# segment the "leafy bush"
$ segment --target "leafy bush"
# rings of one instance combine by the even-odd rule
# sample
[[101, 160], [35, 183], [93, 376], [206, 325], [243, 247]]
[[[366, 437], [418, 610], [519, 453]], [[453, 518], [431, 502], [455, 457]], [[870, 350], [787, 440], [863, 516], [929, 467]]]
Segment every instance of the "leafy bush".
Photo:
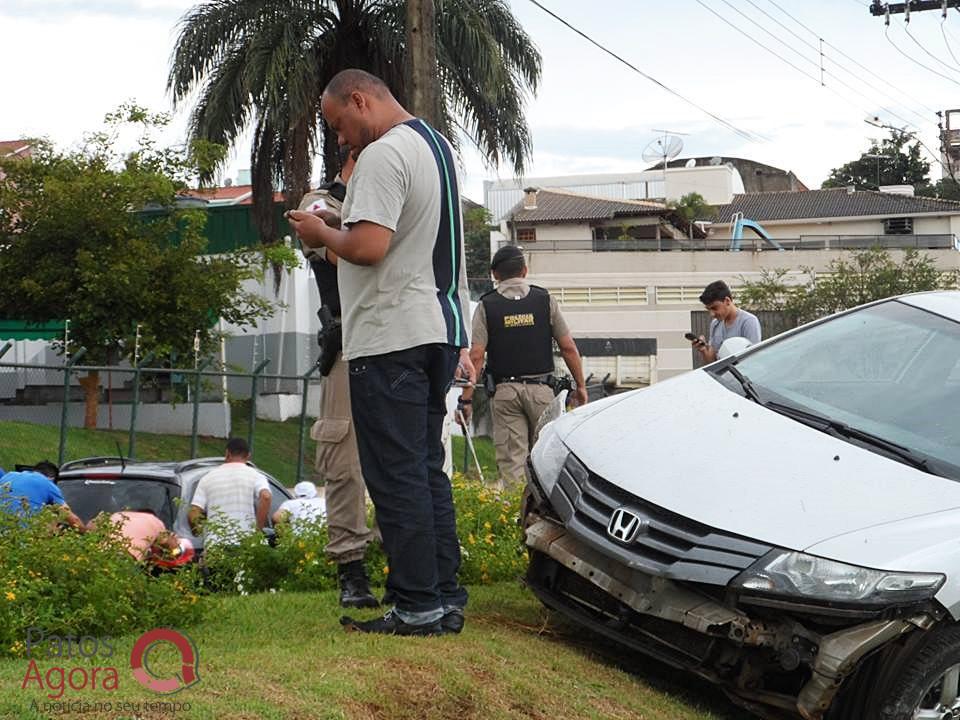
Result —
[[[237, 544], [231, 547], [215, 546], [208, 547], [206, 561], [211, 569], [211, 587], [216, 590], [239, 593], [291, 591], [319, 591], [337, 588], [337, 567], [323, 553], [328, 538], [325, 521], [304, 521], [293, 527], [282, 525], [277, 528], [277, 542], [272, 548], [262, 533], [240, 535]], [[453, 483], [453, 493], [462, 552], [461, 581], [468, 584], [485, 584], [515, 578], [525, 570], [526, 560], [518, 518], [521, 492], [502, 493], [456, 474]], [[368, 547], [365, 563], [372, 584], [383, 584], [389, 570], [385, 556], [378, 543]], [[210, 524], [220, 532], [228, 534], [236, 531], [228, 522], [211, 518]]]
[[194, 567], [153, 577], [128, 554], [116, 527], [106, 523], [89, 533], [81, 534], [72, 529], [57, 531], [55, 511], [49, 509], [25, 519], [0, 511], [0, 655], [23, 655], [27, 627], [41, 628], [46, 634], [67, 635], [116, 636], [171, 625], [181, 627], [197, 621], [202, 613], [203, 603], [197, 601], [198, 575]]

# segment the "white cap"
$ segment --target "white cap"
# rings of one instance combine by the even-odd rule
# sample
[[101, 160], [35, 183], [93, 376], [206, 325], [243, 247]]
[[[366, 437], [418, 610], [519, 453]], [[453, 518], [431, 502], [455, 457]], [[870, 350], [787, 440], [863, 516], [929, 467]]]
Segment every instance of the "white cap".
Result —
[[315, 484], [309, 481], [304, 481], [297, 483], [294, 487], [294, 495], [301, 498], [312, 498], [317, 496], [317, 489]]

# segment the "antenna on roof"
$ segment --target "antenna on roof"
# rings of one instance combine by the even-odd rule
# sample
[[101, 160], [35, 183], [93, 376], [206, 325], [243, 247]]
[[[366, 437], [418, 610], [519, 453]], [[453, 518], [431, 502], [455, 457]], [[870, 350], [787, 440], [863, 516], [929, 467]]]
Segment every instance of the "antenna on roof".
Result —
[[656, 138], [647, 145], [642, 152], [642, 159], [646, 162], [661, 162], [664, 176], [664, 197], [666, 197], [666, 171], [668, 162], [679, 155], [683, 147], [683, 142], [679, 135], [686, 135], [686, 133], [673, 133], [667, 130], [654, 129], [655, 132], [663, 133], [662, 137]]
[[115, 441], [116, 446], [118, 451], [118, 455], [121, 463], [121, 474], [125, 473], [125, 463], [126, 461], [123, 454], [119, 441]]

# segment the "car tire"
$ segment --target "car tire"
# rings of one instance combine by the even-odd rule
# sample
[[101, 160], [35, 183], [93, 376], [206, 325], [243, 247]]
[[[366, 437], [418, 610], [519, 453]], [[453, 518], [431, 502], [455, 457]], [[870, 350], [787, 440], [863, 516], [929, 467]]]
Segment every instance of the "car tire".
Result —
[[[876, 717], [880, 720], [939, 720], [960, 715], [960, 625], [952, 624], [928, 631], [920, 642], [906, 651], [906, 655], [894, 659], [900, 670], [887, 686], [890, 690], [875, 697]], [[938, 707], [943, 699], [941, 694], [944, 681], [953, 689], [947, 695], [947, 705]]]

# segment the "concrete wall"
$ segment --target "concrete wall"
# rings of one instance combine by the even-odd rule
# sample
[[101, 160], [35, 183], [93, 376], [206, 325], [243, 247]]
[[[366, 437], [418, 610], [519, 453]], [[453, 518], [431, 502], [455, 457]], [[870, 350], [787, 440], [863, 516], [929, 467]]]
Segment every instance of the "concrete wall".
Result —
[[736, 170], [726, 165], [704, 166], [688, 168], [668, 168], [666, 175], [666, 200], [678, 200], [684, 195], [695, 192], [700, 194], [709, 205], [722, 205], [730, 202], [734, 194], [743, 192], [743, 181]]
[[[775, 238], [794, 238], [813, 235], [884, 235], [883, 220], [894, 215], [885, 217], [820, 220], [760, 221], [762, 226]], [[914, 216], [914, 234], [960, 234], [960, 216]], [[730, 224], [718, 225], [712, 227], [711, 238], [722, 239], [730, 239]], [[753, 233], [747, 230], [744, 237], [753, 237]]]
[[[689, 343], [682, 337], [691, 327], [690, 311], [703, 309], [697, 300], [700, 290], [714, 280], [723, 280], [735, 288], [747, 280], [758, 280], [765, 269], [783, 269], [789, 272], [788, 281], [801, 282], [807, 277], [801, 268], [810, 267], [817, 271], [826, 271], [833, 260], [846, 256], [842, 251], [820, 250], [756, 251], [747, 250], [739, 252], [717, 252], [699, 251], [612, 253], [560, 252], [534, 252], [529, 255], [530, 281], [548, 288], [646, 288], [647, 302], [639, 304], [608, 305], [596, 304], [564, 304], [561, 309], [575, 336], [653, 338], [658, 342], [657, 379], [664, 379], [693, 368]], [[960, 270], [960, 253], [953, 250], [926, 250], [941, 270]], [[658, 288], [671, 290], [671, 302], [659, 302]], [[902, 257], [902, 251], [890, 252], [896, 262]], [[678, 287], [684, 289], [681, 301], [676, 300]]]
[[[138, 407], [136, 429], [141, 432], [190, 436], [192, 431], [193, 405], [189, 404], [172, 405], [166, 404], [143, 404]], [[44, 425], [60, 426], [61, 406], [57, 404], [37, 406], [0, 406], [0, 421], [13, 420]], [[231, 420], [229, 404], [221, 403], [201, 403], [199, 407], [198, 431], [201, 435], [222, 438], [228, 438]], [[130, 423], [131, 405], [115, 404], [112, 409], [112, 427], [116, 430], [128, 430]], [[82, 403], [72, 403], [68, 409], [68, 426], [73, 427], [83, 427], [84, 417], [84, 407]], [[109, 408], [101, 402], [98, 411], [98, 429], [109, 428], [108, 416]]]

